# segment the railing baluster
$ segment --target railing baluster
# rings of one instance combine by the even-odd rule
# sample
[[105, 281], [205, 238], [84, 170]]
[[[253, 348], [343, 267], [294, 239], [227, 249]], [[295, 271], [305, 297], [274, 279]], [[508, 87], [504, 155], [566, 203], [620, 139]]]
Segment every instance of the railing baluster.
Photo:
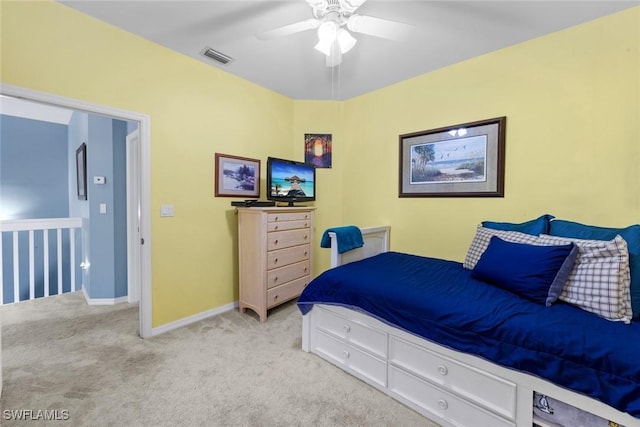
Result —
[[62, 257], [63, 259], [62, 252], [62, 231], [59, 227], [57, 230], [57, 256], [58, 278], [58, 295], [61, 295], [63, 293], [62, 280]]
[[13, 231], [13, 262], [14, 284], [14, 302], [20, 302], [19, 276], [19, 254], [18, 249], [19, 251], [18, 238], [18, 231]]
[[49, 237], [49, 230], [44, 229], [43, 232], [43, 242], [44, 264], [44, 297], [49, 297]]
[[29, 238], [29, 299], [31, 300], [35, 298], [35, 249], [34, 234], [34, 230], [29, 230], [28, 234]]
[[75, 275], [76, 271], [75, 270], [75, 231], [74, 227], [69, 229], [70, 251], [70, 260], [69, 258], [70, 270], [71, 292], [76, 292]]
[[[77, 230], [82, 232], [83, 222], [81, 218], [47, 218], [43, 219], [9, 220], [0, 220], [0, 305], [21, 302], [21, 290], [26, 290], [27, 284], [29, 295], [22, 300], [35, 299], [40, 285], [44, 286], [42, 297], [52, 296], [50, 270], [57, 267], [57, 295], [64, 293], [65, 286], [69, 286], [68, 292], [75, 292], [79, 286], [76, 282], [78, 276], [75, 265], [76, 261], [76, 255], [82, 247], [76, 245]], [[14, 299], [10, 302], [7, 291], [11, 288], [11, 278], [5, 280], [4, 274], [10, 274], [11, 259], [13, 266], [13, 275], [12, 279]], [[69, 244], [69, 249], [63, 253], [63, 235], [67, 233], [62, 230], [68, 230]], [[68, 265], [70, 271], [67, 277], [63, 272], [64, 258], [69, 257]], [[38, 260], [41, 252], [43, 257], [42, 267], [44, 272], [42, 281], [39, 275], [40, 264]], [[53, 245], [52, 239], [56, 239], [55, 245], [56, 249], [55, 260], [51, 261], [52, 251], [49, 245]], [[43, 232], [42, 243], [42, 251], [36, 247], [40, 240], [36, 233]], [[28, 236], [28, 249], [21, 245], [21, 239]], [[5, 233], [8, 239], [10, 234], [12, 243], [7, 240], [8, 245], [3, 245]], [[28, 256], [28, 260], [20, 259], [21, 248], [24, 256]], [[20, 269], [28, 266], [28, 276]], [[55, 236], [50, 236], [50, 230], [56, 230]], [[27, 231], [27, 235], [20, 235]], [[9, 271], [3, 267], [9, 267]]]

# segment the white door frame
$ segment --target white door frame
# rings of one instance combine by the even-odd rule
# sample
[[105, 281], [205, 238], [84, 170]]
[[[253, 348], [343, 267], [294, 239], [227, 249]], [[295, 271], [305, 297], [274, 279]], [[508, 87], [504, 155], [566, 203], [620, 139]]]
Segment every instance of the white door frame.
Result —
[[140, 240], [136, 239], [140, 255], [137, 259], [140, 284], [139, 321], [139, 333], [142, 338], [148, 338], [152, 336], [151, 259], [151, 224], [150, 201], [150, 119], [148, 115], [101, 105], [75, 99], [38, 91], [8, 84], [0, 83], [0, 94], [28, 100], [111, 117], [129, 121], [135, 121], [139, 123], [139, 161], [131, 165], [133, 169], [133, 173], [138, 176], [139, 189], [138, 193], [139, 201], [128, 206], [126, 210], [135, 209], [134, 215], [138, 215], [137, 210], [139, 206], [140, 231], [139, 236]]
[[138, 303], [140, 298], [140, 243], [141, 239], [140, 230], [140, 215], [139, 200], [140, 176], [136, 172], [139, 163], [140, 151], [140, 129], [136, 129], [126, 136], [126, 180], [127, 194], [126, 196], [127, 204], [127, 297], [129, 303]]

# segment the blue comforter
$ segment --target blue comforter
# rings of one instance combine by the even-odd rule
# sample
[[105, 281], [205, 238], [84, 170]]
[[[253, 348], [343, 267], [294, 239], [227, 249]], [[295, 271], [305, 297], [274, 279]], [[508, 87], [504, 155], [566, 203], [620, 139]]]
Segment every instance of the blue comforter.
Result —
[[298, 307], [304, 315], [317, 303], [339, 305], [367, 313], [386, 323], [450, 348], [475, 355], [503, 366], [544, 378], [558, 385], [594, 398], [640, 419], [640, 323], [627, 324], [605, 320], [568, 304], [559, 302], [550, 307], [531, 302], [505, 290], [472, 278], [469, 270], [463, 269], [461, 263], [393, 252], [388, 252], [324, 272], [308, 285], [298, 300]]

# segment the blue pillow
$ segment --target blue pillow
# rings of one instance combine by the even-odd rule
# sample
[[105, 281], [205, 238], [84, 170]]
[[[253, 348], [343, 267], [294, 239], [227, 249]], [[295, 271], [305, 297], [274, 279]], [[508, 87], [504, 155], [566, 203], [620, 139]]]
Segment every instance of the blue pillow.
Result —
[[478, 261], [472, 272], [472, 277], [494, 284], [532, 301], [549, 306], [557, 300], [571, 271], [578, 252], [577, 246], [573, 243], [565, 245], [545, 246], [508, 242], [494, 235], [490, 241], [489, 245]]
[[589, 240], [613, 240], [616, 235], [620, 235], [626, 242], [628, 247], [631, 276], [631, 283], [630, 288], [632, 312], [634, 319], [640, 319], [640, 224], [633, 225], [623, 228], [610, 228], [594, 226], [563, 220], [554, 220], [550, 222], [550, 229], [548, 234], [555, 236], [575, 238]]
[[506, 231], [516, 231], [537, 236], [541, 234], [548, 234], [549, 230], [549, 223], [554, 217], [553, 215], [545, 214], [533, 220], [521, 223], [498, 222], [488, 221], [483, 221], [481, 226], [488, 228]]

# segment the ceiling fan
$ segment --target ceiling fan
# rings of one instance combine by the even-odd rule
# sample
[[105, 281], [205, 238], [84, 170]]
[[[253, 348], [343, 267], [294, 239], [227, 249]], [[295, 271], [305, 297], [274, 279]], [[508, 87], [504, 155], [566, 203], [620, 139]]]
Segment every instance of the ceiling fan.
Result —
[[343, 55], [353, 48], [357, 41], [349, 31], [387, 39], [397, 40], [403, 38], [413, 26], [407, 24], [370, 16], [359, 15], [354, 12], [367, 0], [304, 0], [312, 7], [313, 18], [265, 31], [255, 34], [258, 39], [267, 40], [281, 37], [317, 28], [319, 42], [314, 47], [326, 56], [326, 63], [327, 67], [333, 67], [341, 63]]

